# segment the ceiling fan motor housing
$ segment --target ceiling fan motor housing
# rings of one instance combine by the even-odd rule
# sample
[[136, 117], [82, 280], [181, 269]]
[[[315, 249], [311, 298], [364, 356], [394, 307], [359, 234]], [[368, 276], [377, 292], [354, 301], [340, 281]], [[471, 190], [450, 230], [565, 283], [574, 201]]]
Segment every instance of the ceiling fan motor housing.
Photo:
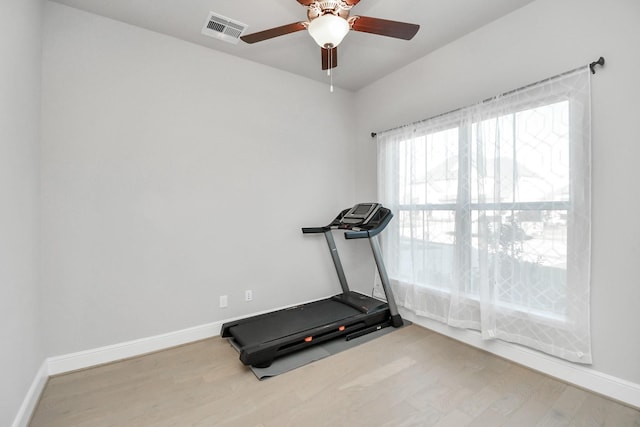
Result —
[[353, 6], [342, 0], [327, 0], [325, 1], [314, 1], [309, 5], [307, 14], [309, 21], [328, 13], [347, 19], [349, 15], [349, 11]]

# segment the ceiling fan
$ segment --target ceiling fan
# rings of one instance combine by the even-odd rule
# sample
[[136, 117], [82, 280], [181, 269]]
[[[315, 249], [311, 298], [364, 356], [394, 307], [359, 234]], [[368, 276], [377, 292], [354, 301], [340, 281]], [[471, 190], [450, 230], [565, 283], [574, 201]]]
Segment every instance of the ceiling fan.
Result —
[[297, 22], [242, 36], [242, 40], [247, 43], [254, 43], [306, 29], [312, 37], [321, 48], [322, 70], [328, 70], [337, 66], [337, 47], [350, 30], [374, 34], [407, 40], [412, 39], [419, 29], [419, 25], [382, 19], [363, 16], [349, 16], [351, 8], [360, 2], [360, 0], [329, 0], [325, 1], [307, 0], [296, 0], [307, 8], [308, 22]]

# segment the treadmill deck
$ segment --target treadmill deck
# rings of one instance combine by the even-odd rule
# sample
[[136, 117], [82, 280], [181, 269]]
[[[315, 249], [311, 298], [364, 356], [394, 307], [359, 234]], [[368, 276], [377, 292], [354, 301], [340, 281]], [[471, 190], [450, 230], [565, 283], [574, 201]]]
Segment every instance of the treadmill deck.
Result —
[[230, 327], [229, 331], [240, 346], [265, 343], [309, 330], [317, 329], [319, 325], [324, 325], [332, 323], [339, 319], [345, 319], [362, 314], [359, 310], [331, 299], [326, 299], [262, 315], [256, 316], [248, 321]]

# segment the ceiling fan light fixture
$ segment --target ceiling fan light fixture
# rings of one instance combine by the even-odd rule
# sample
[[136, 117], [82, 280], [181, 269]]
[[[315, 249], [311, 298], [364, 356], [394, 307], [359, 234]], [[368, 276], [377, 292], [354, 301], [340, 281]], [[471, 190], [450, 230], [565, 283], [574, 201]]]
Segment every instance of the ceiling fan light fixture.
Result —
[[308, 24], [308, 32], [319, 46], [325, 48], [330, 48], [337, 47], [341, 42], [349, 31], [350, 27], [346, 19], [329, 13], [327, 13], [314, 19]]

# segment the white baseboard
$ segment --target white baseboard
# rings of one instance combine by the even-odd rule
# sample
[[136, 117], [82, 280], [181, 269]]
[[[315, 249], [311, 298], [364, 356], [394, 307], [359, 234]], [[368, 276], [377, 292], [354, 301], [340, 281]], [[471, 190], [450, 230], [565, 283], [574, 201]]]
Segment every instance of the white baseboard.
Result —
[[486, 351], [532, 369], [579, 387], [634, 407], [640, 409], [640, 385], [595, 370], [587, 366], [575, 364], [517, 345], [498, 340], [489, 341], [483, 340], [478, 332], [464, 329], [454, 328], [437, 321], [417, 316], [401, 308], [402, 317], [416, 324], [472, 346]]
[[47, 363], [44, 361], [37, 373], [12, 424], [12, 427], [27, 427], [29, 423], [31, 416], [37, 405], [48, 378]]
[[98, 348], [55, 357], [51, 357], [46, 360], [49, 375], [55, 375], [112, 362], [153, 352], [204, 339], [219, 335], [222, 322], [215, 322], [182, 330]]
[[257, 313], [224, 320], [155, 336], [130, 341], [107, 346], [54, 357], [49, 357], [46, 361], [49, 375], [55, 375], [96, 366], [161, 350], [220, 335], [221, 328], [224, 323], [236, 320], [240, 318], [263, 314], [274, 310], [266, 310]]
[[[137, 356], [220, 335], [222, 324], [246, 317], [258, 315], [273, 311], [273, 309], [202, 325], [181, 330], [107, 346], [54, 357], [47, 358], [46, 363], [49, 375], [56, 375], [99, 365]], [[291, 307], [290, 305], [275, 309], [279, 310]]]

